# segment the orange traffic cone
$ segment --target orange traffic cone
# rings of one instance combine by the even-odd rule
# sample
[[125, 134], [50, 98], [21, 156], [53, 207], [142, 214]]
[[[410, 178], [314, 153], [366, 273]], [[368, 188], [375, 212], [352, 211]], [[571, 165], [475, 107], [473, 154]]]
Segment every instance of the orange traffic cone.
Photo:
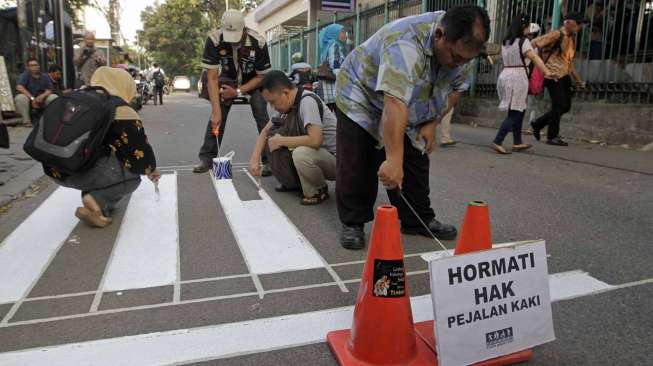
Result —
[[[455, 255], [471, 252], [490, 249], [492, 248], [491, 233], [489, 215], [489, 208], [486, 202], [480, 201], [473, 201], [469, 203], [465, 216], [460, 236], [454, 252]], [[532, 350], [529, 349], [487, 360], [474, 364], [476, 366], [494, 366], [507, 365], [515, 363], [528, 361], [533, 355]], [[425, 343], [427, 343], [432, 351], [437, 353], [435, 334], [434, 329], [435, 323], [431, 320], [415, 324], [415, 330]]]
[[408, 288], [403, 261], [403, 250], [401, 242], [397, 209], [392, 206], [380, 206], [377, 211], [370, 242], [367, 260], [365, 264], [354, 313], [352, 330], [341, 330], [328, 333], [327, 342], [340, 365], [435, 365], [435, 355], [423, 341], [415, 334]]
[[475, 251], [491, 249], [492, 245], [490, 224], [489, 213], [489, 209], [487, 203], [482, 201], [473, 201], [469, 203], [465, 216], [460, 236], [454, 252], [457, 255]]

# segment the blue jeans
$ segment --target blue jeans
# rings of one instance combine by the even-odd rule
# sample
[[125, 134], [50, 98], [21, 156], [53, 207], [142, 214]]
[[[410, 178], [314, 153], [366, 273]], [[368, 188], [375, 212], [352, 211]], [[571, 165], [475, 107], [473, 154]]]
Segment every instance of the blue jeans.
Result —
[[522, 145], [522, 125], [525, 112], [523, 111], [509, 110], [507, 116], [503, 122], [494, 140], [494, 144], [501, 145], [503, 141], [509, 132], [513, 132], [513, 145]]

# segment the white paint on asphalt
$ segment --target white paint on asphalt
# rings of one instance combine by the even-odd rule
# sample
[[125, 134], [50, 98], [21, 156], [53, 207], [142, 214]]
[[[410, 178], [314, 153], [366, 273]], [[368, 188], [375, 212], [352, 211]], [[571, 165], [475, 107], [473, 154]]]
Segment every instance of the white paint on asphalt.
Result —
[[51, 259], [78, 223], [78, 219], [74, 215], [76, 207], [81, 206], [81, 198], [80, 191], [73, 189], [60, 187], [56, 190], [25, 220], [0, 244], [0, 303], [13, 303], [24, 297], [38, 279]]
[[263, 190], [259, 190], [260, 200], [241, 201], [232, 181], [227, 179], [218, 180], [212, 179], [219, 199], [232, 231], [251, 272], [257, 274], [263, 274], [320, 268], [325, 266], [319, 254], [270, 197]]
[[[0, 354], [0, 363], [4, 366], [35, 364], [46, 364], [50, 366], [77, 365], [164, 365], [230, 357], [303, 345], [325, 341], [326, 334], [332, 330], [351, 328], [354, 306], [341, 308], [219, 325], [99, 340], [11, 352]], [[581, 271], [572, 271], [550, 275], [551, 301], [557, 301], [599, 293], [619, 288], [629, 287], [652, 283], [648, 280], [618, 286], [598, 285], [599, 281]], [[411, 298], [414, 322], [433, 320], [433, 309], [430, 294]]]
[[177, 220], [177, 174], [164, 174], [159, 181], [160, 199], [155, 201], [154, 187], [146, 177], [131, 197], [119, 230], [108, 269], [101, 287], [102, 291], [113, 291], [160, 286], [169, 285], [176, 285], [178, 277], [178, 251], [179, 232]]

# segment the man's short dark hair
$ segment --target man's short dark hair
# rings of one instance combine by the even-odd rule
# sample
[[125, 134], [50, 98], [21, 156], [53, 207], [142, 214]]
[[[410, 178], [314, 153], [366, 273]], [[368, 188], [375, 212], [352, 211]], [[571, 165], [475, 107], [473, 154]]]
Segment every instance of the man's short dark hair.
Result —
[[295, 85], [291, 81], [286, 74], [281, 71], [277, 70], [267, 72], [261, 83], [260, 88], [266, 90], [269, 92], [277, 92], [283, 89], [294, 89]]
[[[444, 29], [445, 39], [450, 42], [455, 42], [462, 39], [465, 44], [476, 49], [481, 49], [484, 43], [489, 39], [490, 31], [490, 20], [486, 11], [482, 7], [471, 5], [453, 7], [447, 10], [441, 21], [441, 25]], [[483, 31], [483, 35], [475, 34], [477, 20], [481, 26]]]
[[159, 64], [158, 63], [154, 63], [153, 66], [154, 67], [159, 67]]
[[58, 72], [62, 72], [62, 67], [57, 64], [53, 64], [49, 66], [48, 71], [50, 73]]
[[38, 63], [38, 59], [34, 57], [31, 57], [27, 59], [25, 65], [29, 65], [29, 63], [33, 61]]

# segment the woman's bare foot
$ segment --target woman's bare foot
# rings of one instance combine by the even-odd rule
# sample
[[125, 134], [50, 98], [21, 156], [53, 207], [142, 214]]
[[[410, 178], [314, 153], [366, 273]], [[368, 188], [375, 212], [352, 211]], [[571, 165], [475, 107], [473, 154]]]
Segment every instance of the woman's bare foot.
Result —
[[85, 208], [92, 212], [96, 212], [101, 214], [101, 209], [99, 205], [95, 199], [93, 198], [91, 194], [87, 194], [82, 197], [82, 202]]
[[75, 212], [75, 216], [88, 225], [94, 227], [103, 228], [111, 224], [111, 219], [102, 215], [102, 214], [98, 212], [94, 212], [85, 207], [78, 207]]
[[493, 143], [492, 146], [492, 147], [497, 153], [502, 154], [510, 154], [510, 152], [506, 150], [503, 146]]

